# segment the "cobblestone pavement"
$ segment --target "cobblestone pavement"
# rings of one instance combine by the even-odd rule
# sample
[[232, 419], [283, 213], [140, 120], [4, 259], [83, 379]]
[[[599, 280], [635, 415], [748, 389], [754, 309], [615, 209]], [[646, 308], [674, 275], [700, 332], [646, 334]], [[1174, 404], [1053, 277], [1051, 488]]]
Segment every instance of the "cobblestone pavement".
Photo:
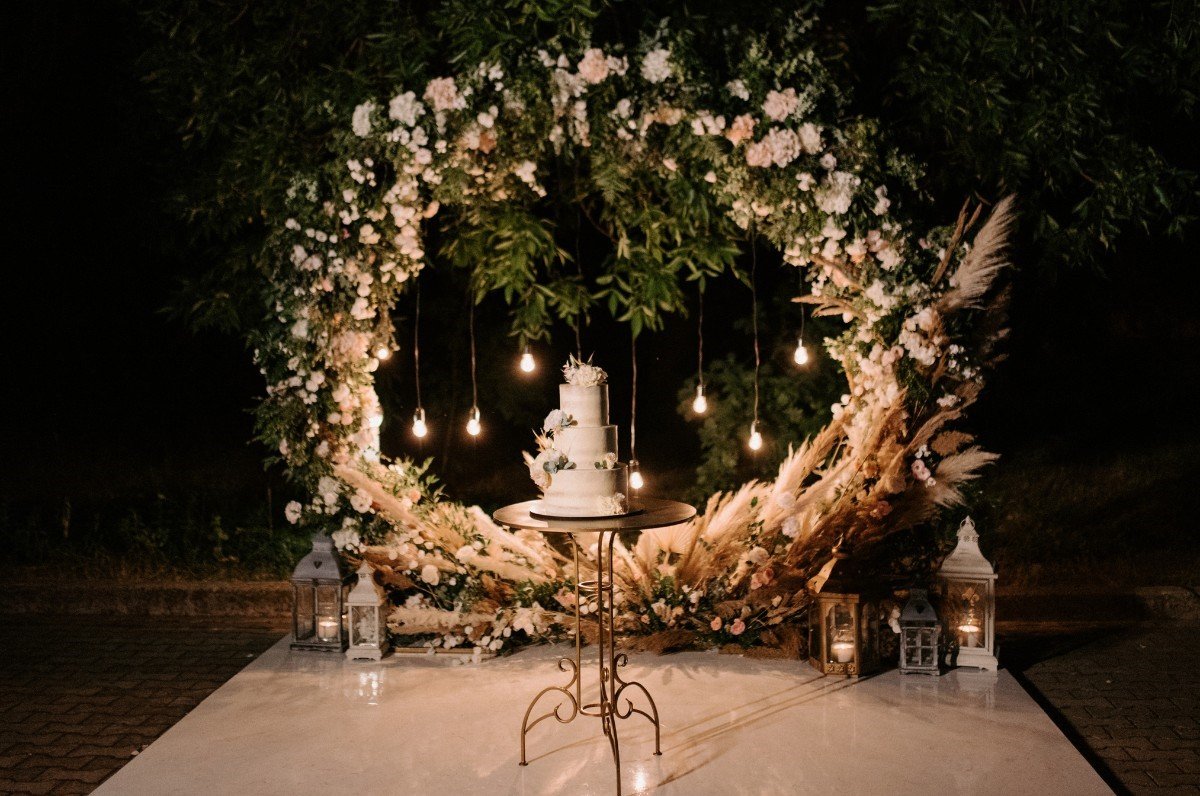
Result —
[[1116, 791], [1139, 794], [1200, 793], [1200, 622], [1172, 622], [1159, 619], [1119, 628], [1081, 630], [1050, 626], [1036, 626], [1013, 634], [1009, 650], [1001, 649], [1001, 660], [1016, 674]]
[[287, 629], [277, 621], [162, 617], [108, 621], [95, 617], [8, 616], [5, 642], [0, 647], [0, 794], [88, 793], [132, 758], [251, 660], [280, 638]]
[[[105, 620], [94, 617], [11, 616], [7, 636], [18, 641], [0, 648], [0, 794], [86, 793], [127, 762], [287, 630], [279, 620], [164, 618]], [[1155, 621], [1131, 624], [1026, 623], [1001, 627], [1001, 657], [1118, 793], [1200, 793], [1200, 624]]]

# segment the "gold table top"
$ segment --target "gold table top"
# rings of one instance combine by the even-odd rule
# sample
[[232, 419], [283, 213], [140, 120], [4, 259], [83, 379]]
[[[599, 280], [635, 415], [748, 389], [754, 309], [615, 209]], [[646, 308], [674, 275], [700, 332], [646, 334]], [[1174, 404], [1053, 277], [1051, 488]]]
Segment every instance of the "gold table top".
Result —
[[492, 516], [497, 523], [510, 527], [555, 533], [607, 532], [614, 531], [638, 531], [674, 525], [687, 521], [696, 515], [696, 509], [690, 505], [676, 501], [654, 498], [638, 497], [631, 502], [636, 513], [605, 518], [576, 519], [572, 518], [544, 518], [532, 516], [531, 511], [535, 512], [541, 500], [531, 500], [509, 505], [497, 510]]

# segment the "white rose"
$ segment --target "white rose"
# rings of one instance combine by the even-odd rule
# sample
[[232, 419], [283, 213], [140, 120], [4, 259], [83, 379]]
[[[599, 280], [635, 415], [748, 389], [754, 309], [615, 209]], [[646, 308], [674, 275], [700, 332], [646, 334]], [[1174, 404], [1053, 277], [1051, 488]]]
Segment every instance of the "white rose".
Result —
[[290, 501], [285, 507], [284, 514], [289, 523], [296, 524], [299, 520], [301, 516], [302, 510], [301, 504], [296, 501]]
[[545, 418], [543, 424], [543, 431], [548, 433], [559, 429], [563, 424], [565, 416], [561, 409], [553, 409]]
[[372, 503], [371, 497], [368, 493], [361, 489], [357, 489], [350, 499], [351, 506], [356, 512], [365, 513], [370, 510]]

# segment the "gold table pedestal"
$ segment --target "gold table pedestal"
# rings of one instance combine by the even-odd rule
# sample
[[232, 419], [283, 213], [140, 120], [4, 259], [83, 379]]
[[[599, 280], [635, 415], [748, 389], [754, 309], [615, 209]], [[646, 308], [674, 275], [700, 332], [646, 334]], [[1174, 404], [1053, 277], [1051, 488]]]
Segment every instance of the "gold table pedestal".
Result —
[[[627, 664], [627, 655], [616, 652], [613, 558], [615, 540], [620, 532], [632, 532], [678, 524], [695, 516], [692, 506], [672, 501], [645, 498], [635, 501], [636, 513], [619, 517], [593, 520], [543, 519], [531, 516], [539, 501], [528, 501], [508, 506], [495, 512], [496, 521], [506, 526], [570, 534], [574, 568], [575, 598], [575, 622], [574, 657], [560, 657], [558, 664], [559, 670], [572, 676], [566, 685], [549, 686], [538, 693], [528, 706], [522, 721], [520, 738], [521, 766], [527, 765], [526, 736], [538, 724], [551, 718], [564, 725], [580, 716], [599, 718], [611, 749], [616, 770], [616, 793], [621, 794], [621, 770], [617, 720], [639, 715], [651, 722], [655, 731], [655, 755], [661, 755], [661, 728], [657, 706], [647, 688], [639, 682], [623, 680], [617, 671]], [[580, 608], [594, 596], [597, 604], [599, 700], [584, 703], [582, 690], [583, 670]], [[596, 542], [596, 580], [580, 582], [580, 537]], [[535, 708], [544, 701], [558, 700], [551, 709], [531, 720]], [[636, 706], [633, 700], [638, 692], [645, 697], [647, 710]]]

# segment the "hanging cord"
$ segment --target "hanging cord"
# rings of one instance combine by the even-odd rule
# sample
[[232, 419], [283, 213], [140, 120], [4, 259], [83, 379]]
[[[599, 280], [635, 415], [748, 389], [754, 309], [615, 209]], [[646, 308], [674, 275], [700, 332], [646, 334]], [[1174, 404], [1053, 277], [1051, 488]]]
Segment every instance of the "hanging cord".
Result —
[[417, 402], [418, 409], [422, 407], [420, 375], [420, 360], [419, 337], [420, 313], [420, 279], [416, 279], [415, 294], [414, 333], [413, 353]]
[[756, 285], [756, 243], [755, 236], [751, 235], [751, 262], [752, 321], [754, 352], [754, 408], [753, 412], [754, 422], [756, 426], [759, 419], [759, 374], [761, 361], [760, 355], [758, 319], [758, 309]]
[[[582, 283], [583, 277], [582, 266], [580, 254], [580, 237], [582, 225], [579, 218], [580, 213], [577, 213], [576, 224], [575, 249], [575, 260], [576, 270]], [[581, 329], [582, 319], [580, 314], [576, 314], [573, 325], [576, 345], [576, 358], [582, 362]]]
[[631, 340], [632, 379], [631, 398], [630, 452], [630, 461], [637, 462], [636, 445], [636, 426], [637, 404], [637, 385], [638, 381], [637, 370], [636, 335], [632, 335]]
[[697, 326], [698, 334], [698, 386], [702, 392], [704, 383], [704, 346], [703, 329], [704, 307], [704, 291], [702, 286], [699, 287], [698, 317], [698, 322]]
[[[800, 340], [802, 342], [804, 338], [804, 334], [806, 314], [804, 305], [800, 304], [801, 318]], [[798, 278], [798, 289], [801, 294], [803, 293], [805, 285], [804, 278], [804, 273], [801, 268], [797, 268]]]
[[469, 296], [470, 305], [469, 318], [470, 360], [472, 391], [472, 410], [477, 409], [478, 405], [477, 378], [476, 374], [477, 368], [475, 326], [475, 304], [473, 298]]

